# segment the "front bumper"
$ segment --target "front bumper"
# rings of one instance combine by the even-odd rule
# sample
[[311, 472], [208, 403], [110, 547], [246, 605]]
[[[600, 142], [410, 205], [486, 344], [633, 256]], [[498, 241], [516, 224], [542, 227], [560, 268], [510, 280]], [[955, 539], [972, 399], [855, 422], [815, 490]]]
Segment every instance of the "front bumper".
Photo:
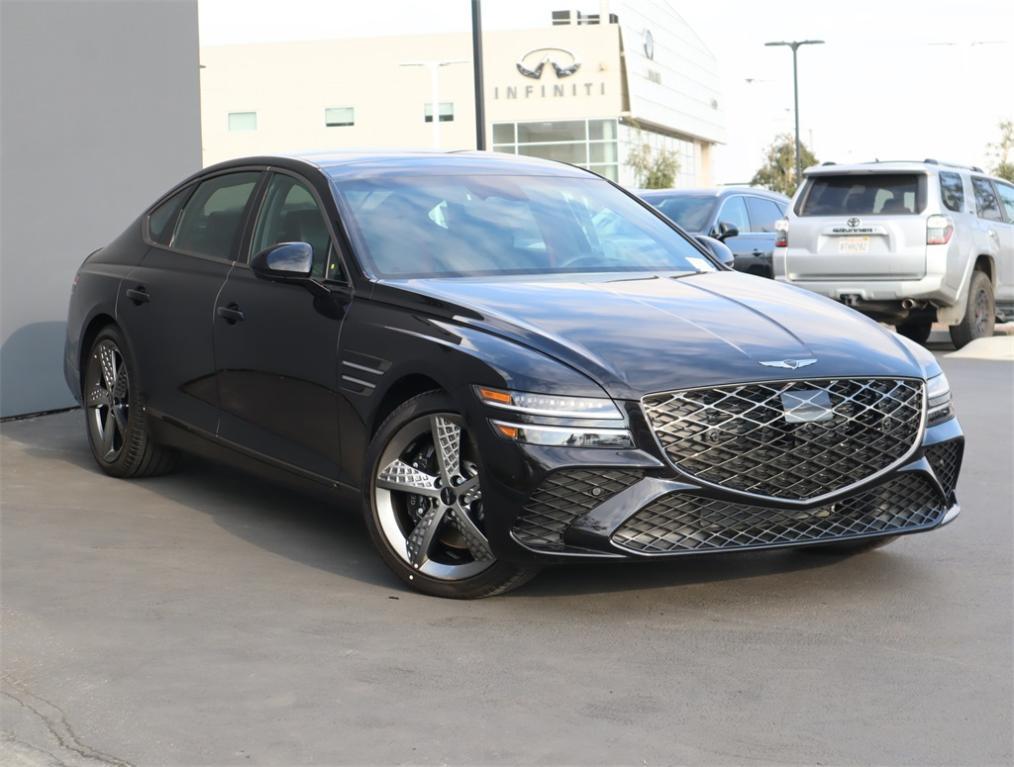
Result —
[[[697, 483], [675, 470], [657, 451], [550, 448], [510, 444], [500, 439], [492, 446], [499, 459], [487, 469], [483, 495], [488, 537], [498, 557], [513, 561], [567, 561], [577, 559], [641, 559], [789, 547], [923, 532], [949, 523], [960, 512], [954, 492], [965, 442], [956, 418], [925, 429], [921, 446], [903, 465], [835, 495], [808, 504], [779, 502]], [[651, 445], [647, 424], [631, 418], [637, 445]]]

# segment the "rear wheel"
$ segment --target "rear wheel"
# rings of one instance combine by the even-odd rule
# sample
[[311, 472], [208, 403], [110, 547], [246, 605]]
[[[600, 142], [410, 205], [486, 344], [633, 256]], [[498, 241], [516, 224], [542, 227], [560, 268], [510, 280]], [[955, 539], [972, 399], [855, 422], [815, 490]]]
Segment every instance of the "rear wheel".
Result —
[[404, 582], [423, 593], [454, 598], [479, 598], [507, 592], [529, 580], [537, 570], [499, 561], [490, 548], [485, 529], [479, 455], [452, 400], [441, 392], [429, 392], [404, 402], [381, 424], [368, 450], [363, 513], [372, 539], [385, 562]]
[[120, 332], [112, 325], [100, 331], [93, 344], [86, 362], [83, 391], [84, 408], [89, 441], [94, 458], [102, 470], [108, 474], [121, 478], [154, 476], [172, 470], [176, 460], [176, 452], [155, 444], [147, 427], [146, 415], [138, 400], [137, 376]]
[[901, 335], [921, 345], [926, 345], [930, 335], [932, 327], [932, 320], [915, 320], [905, 322], [896, 326], [896, 331]]
[[960, 323], [949, 328], [951, 338], [955, 346], [959, 349], [978, 338], [992, 336], [994, 328], [996, 313], [992, 284], [988, 276], [983, 271], [975, 271], [972, 275], [965, 315]]

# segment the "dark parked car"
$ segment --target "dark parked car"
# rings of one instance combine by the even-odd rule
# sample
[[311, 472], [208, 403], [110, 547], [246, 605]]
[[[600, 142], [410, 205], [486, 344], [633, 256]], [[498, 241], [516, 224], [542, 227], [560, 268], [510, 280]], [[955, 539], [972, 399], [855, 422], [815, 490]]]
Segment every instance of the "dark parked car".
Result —
[[169, 470], [179, 449], [226, 457], [273, 475], [302, 477], [340, 495], [361, 498], [366, 525], [382, 558], [403, 580], [423, 592], [454, 597], [482, 597], [515, 588], [545, 563], [666, 557], [787, 546], [860, 549], [947, 523], [959, 513], [954, 490], [964, 444], [946, 381], [932, 355], [846, 307], [792, 286], [762, 282], [724, 268], [650, 206], [596, 175], [562, 164], [490, 154], [351, 154], [252, 158], [216, 165], [181, 183], [152, 205], [113, 242], [88, 257], [77, 275], [70, 306], [65, 363], [67, 382], [84, 404], [88, 437], [98, 466], [117, 477], [141, 477]]
[[688, 232], [710, 236], [724, 243], [732, 252], [735, 259], [735, 269], [760, 276], [773, 277], [772, 260], [776, 237], [775, 222], [785, 216], [791, 200], [783, 195], [752, 187], [724, 187], [715, 189], [695, 190], [646, 190], [639, 193], [641, 197], [657, 208]]

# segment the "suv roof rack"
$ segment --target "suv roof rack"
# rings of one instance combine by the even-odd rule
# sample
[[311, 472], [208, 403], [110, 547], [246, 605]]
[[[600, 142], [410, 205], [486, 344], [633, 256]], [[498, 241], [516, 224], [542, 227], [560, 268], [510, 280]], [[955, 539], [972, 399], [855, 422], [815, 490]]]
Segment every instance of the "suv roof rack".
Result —
[[927, 158], [920, 160], [905, 159], [883, 160], [879, 158], [875, 158], [874, 160], [865, 164], [896, 163], [907, 162], [921, 164], [928, 164], [954, 168], [966, 169], [975, 172], [982, 173], [986, 172], [981, 167], [973, 165], [968, 165], [943, 161], [932, 158]]

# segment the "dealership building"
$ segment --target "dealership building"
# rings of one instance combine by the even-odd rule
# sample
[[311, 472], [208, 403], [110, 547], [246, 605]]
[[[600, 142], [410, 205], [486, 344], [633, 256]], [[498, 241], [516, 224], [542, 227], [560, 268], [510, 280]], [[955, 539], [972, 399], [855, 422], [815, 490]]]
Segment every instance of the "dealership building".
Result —
[[[483, 36], [487, 146], [497, 151], [559, 160], [590, 168], [625, 185], [636, 185], [636, 174], [627, 162], [633, 147], [644, 145], [674, 151], [679, 163], [676, 185], [682, 187], [710, 185], [712, 147], [724, 139], [723, 114], [715, 58], [686, 22], [665, 3], [596, 2], [590, 10], [546, 10], [544, 24], [516, 30], [487, 30]], [[201, 53], [202, 134], [205, 165], [244, 155], [351, 147], [438, 147], [445, 150], [472, 149], [476, 145], [470, 35], [460, 33], [203, 47]]]

